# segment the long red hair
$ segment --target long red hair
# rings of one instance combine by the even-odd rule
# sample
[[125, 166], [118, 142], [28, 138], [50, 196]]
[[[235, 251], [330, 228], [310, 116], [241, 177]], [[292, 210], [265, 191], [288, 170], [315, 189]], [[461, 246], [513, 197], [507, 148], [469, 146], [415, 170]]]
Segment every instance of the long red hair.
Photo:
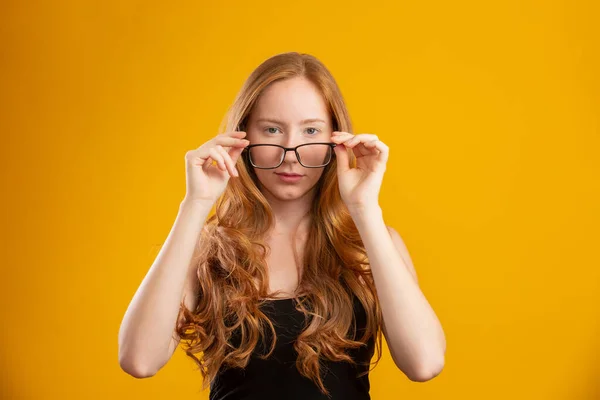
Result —
[[[222, 365], [244, 368], [259, 340], [264, 336], [266, 327], [272, 331], [271, 348], [266, 357], [274, 350], [276, 338], [273, 324], [259, 307], [260, 299], [275, 297], [279, 292], [269, 293], [266, 257], [270, 249], [263, 237], [275, 221], [269, 203], [258, 188], [256, 176], [246, 157], [241, 156], [236, 163], [240, 178], [230, 179], [223, 194], [216, 203], [216, 212], [208, 218], [199, 240], [199, 251], [193, 261], [196, 265], [199, 289], [197, 306], [191, 311], [181, 302], [176, 331], [188, 356], [195, 360], [203, 377], [203, 390], [211, 383]], [[322, 382], [319, 359], [356, 363], [345, 350], [365, 346], [370, 337], [376, 338], [378, 356], [375, 365], [380, 361], [382, 344], [381, 328], [382, 316], [366, 252], [358, 231], [339, 193], [336, 158], [332, 157], [318, 182], [313, 204], [310, 210], [311, 221], [303, 256], [299, 258], [294, 249], [298, 265], [302, 265], [302, 276], [297, 291], [299, 298], [294, 299], [296, 308], [304, 314], [308, 322], [294, 344], [298, 356], [296, 367], [301, 374], [313, 380], [323, 393], [329, 394]], [[220, 131], [225, 132], [244, 126], [260, 93], [272, 82], [295, 77], [305, 77], [320, 89], [332, 118], [334, 130], [352, 132], [351, 121], [340, 91], [333, 77], [323, 64], [313, 56], [295, 52], [277, 54], [266, 60], [251, 73], [236, 98]], [[356, 296], [365, 309], [367, 325], [362, 336], [355, 341], [349, 336], [354, 316], [352, 295]], [[235, 348], [231, 344], [232, 332], [237, 329], [241, 332], [241, 345]], [[352, 151], [348, 150], [351, 166], [357, 165]]]

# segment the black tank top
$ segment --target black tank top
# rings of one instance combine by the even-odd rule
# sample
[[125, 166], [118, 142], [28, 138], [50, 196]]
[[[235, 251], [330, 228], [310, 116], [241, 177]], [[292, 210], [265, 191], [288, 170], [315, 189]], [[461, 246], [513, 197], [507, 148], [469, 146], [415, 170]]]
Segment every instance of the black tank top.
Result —
[[[368, 374], [357, 378], [360, 373], [369, 370], [369, 365], [356, 365], [345, 361], [337, 362], [321, 359], [321, 378], [331, 397], [327, 397], [312, 380], [301, 375], [295, 365], [297, 353], [293, 347], [294, 340], [302, 330], [304, 319], [302, 312], [295, 309], [295, 303], [293, 299], [266, 300], [261, 306], [261, 310], [272, 320], [277, 336], [277, 344], [270, 357], [265, 360], [260, 359], [256, 354], [267, 354], [271, 344], [271, 328], [266, 328], [265, 346], [260, 339], [245, 369], [235, 368], [221, 368], [215, 379], [210, 386], [209, 400], [322, 400], [370, 400], [370, 386]], [[373, 355], [375, 341], [372, 335], [366, 346], [348, 350], [348, 354], [359, 363], [369, 363]], [[353, 339], [358, 340], [362, 335], [366, 325], [366, 313], [357, 297], [353, 296], [354, 310], [357, 331]]]

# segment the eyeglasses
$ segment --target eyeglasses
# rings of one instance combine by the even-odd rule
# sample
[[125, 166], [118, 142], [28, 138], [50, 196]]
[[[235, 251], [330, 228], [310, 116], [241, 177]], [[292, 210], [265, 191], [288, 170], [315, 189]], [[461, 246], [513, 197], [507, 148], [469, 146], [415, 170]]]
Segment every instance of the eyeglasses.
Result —
[[294, 151], [299, 162], [303, 166], [307, 168], [319, 168], [328, 165], [335, 153], [332, 149], [337, 145], [334, 143], [326, 143], [310, 143], [304, 144], [291, 148], [273, 144], [254, 144], [246, 146], [243, 151], [247, 153], [250, 162], [253, 167], [264, 169], [271, 169], [278, 168], [283, 162], [287, 151]]

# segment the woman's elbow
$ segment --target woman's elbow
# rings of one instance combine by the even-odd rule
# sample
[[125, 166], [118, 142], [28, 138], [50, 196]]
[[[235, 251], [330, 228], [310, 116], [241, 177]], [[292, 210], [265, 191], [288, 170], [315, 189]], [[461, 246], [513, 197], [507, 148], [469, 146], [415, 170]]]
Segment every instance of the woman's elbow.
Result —
[[414, 382], [425, 382], [430, 380], [434, 378], [439, 375], [442, 371], [445, 363], [443, 354], [440, 359], [436, 363], [431, 362], [423, 365], [419, 368], [415, 369], [413, 373], [407, 375], [410, 380]]
[[141, 364], [132, 362], [125, 358], [120, 358], [119, 363], [122, 370], [131, 376], [138, 379], [142, 379], [151, 377], [155, 375], [156, 371], [148, 369], [149, 368], [144, 368]]

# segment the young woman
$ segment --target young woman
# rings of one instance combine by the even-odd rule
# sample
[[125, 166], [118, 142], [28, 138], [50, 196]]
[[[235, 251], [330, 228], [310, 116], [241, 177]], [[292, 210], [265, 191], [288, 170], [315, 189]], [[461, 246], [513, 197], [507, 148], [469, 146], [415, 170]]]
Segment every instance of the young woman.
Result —
[[[210, 385], [210, 399], [369, 399], [369, 367], [376, 343], [380, 361], [383, 331], [395, 365], [411, 380], [424, 381], [438, 375], [444, 365], [445, 337], [438, 319], [419, 288], [415, 270], [406, 247], [397, 232], [384, 224], [378, 196], [390, 149], [373, 134], [352, 134], [351, 120], [337, 84], [325, 66], [312, 55], [284, 52], [265, 61], [251, 74], [235, 100], [222, 133], [186, 154], [186, 192], [174, 225], [164, 245], [134, 297], [124, 317], [119, 335], [120, 367], [135, 377], [150, 377], [166, 364], [179, 344], [186, 344], [186, 354], [195, 360], [203, 377], [203, 389]], [[214, 204], [217, 212], [208, 218]]]

